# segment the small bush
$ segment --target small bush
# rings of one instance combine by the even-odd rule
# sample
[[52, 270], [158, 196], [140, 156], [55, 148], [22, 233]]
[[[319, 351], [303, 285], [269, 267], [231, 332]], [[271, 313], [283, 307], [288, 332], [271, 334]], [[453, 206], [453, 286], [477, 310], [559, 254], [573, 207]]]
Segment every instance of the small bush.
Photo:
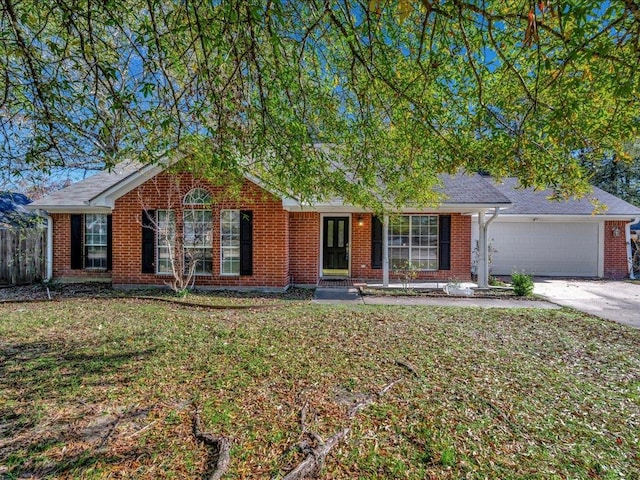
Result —
[[517, 296], [530, 296], [533, 292], [534, 285], [531, 276], [526, 274], [517, 272], [513, 272], [511, 276], [511, 281], [514, 292]]

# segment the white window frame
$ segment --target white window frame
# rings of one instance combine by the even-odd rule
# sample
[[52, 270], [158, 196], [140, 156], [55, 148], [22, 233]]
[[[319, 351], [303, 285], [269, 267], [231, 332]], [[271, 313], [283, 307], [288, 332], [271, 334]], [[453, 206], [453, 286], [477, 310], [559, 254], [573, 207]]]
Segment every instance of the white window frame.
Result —
[[[173, 274], [175, 257], [176, 224], [175, 211], [170, 209], [166, 210], [156, 210], [156, 222], [157, 226], [156, 233], [156, 250], [155, 254], [156, 262], [156, 274], [163, 275]], [[166, 250], [169, 263], [163, 268], [161, 261], [161, 250]]]
[[[202, 252], [209, 251], [210, 267], [205, 262], [201, 265], [197, 265], [193, 275], [200, 276], [208, 276], [212, 275], [213, 263], [213, 213], [211, 209], [206, 208], [202, 209], [187, 209], [183, 210], [183, 264], [186, 273], [189, 264], [187, 252], [193, 251], [201, 253], [192, 257], [198, 259], [202, 258]], [[194, 221], [190, 220], [194, 226], [193, 230], [194, 234], [193, 243], [187, 243], [187, 216], [190, 215], [193, 217], [197, 214], [209, 215], [208, 223], [204, 218], [200, 218]], [[199, 230], [196, 225], [209, 227]], [[207, 232], [200, 238], [201, 234], [196, 232]]]
[[[107, 232], [108, 219], [106, 214], [93, 213], [93, 214], [84, 214], [84, 265], [85, 269], [98, 270], [106, 270], [108, 261], [108, 230]], [[96, 249], [102, 254], [97, 258], [102, 265], [89, 265], [89, 249]], [[98, 229], [97, 233], [95, 230], [96, 226]]]
[[[220, 211], [220, 276], [240, 276], [240, 239], [241, 211], [238, 209], [226, 209]], [[237, 261], [225, 262], [225, 258], [237, 258]], [[229, 265], [233, 267], [229, 272], [226, 268]], [[228, 252], [238, 252], [234, 256]]]
[[183, 200], [183, 205], [188, 206], [206, 206], [211, 205], [211, 195], [206, 189], [199, 187], [191, 189], [184, 197]]
[[[433, 253], [433, 257], [426, 262], [434, 261], [434, 268], [416, 268], [416, 271], [430, 272], [439, 270], [439, 215], [407, 214], [389, 218], [388, 235], [388, 247], [389, 269], [394, 270], [399, 268], [403, 269], [410, 266], [414, 267], [419, 260], [414, 260], [414, 251], [426, 250]], [[413, 233], [414, 225], [414, 220], [427, 216], [434, 225], [428, 225], [427, 228], [435, 226], [435, 233], [432, 234], [428, 232], [425, 234], [419, 233], [418, 237], [427, 239], [426, 245], [414, 245], [414, 237]], [[395, 235], [394, 228], [397, 228], [399, 218], [408, 218], [409, 222], [407, 236], [407, 244], [395, 245], [396, 239], [404, 237], [405, 235]], [[392, 253], [395, 251], [400, 251], [406, 249], [408, 253], [407, 258], [408, 265], [394, 266], [394, 259], [399, 258]], [[428, 238], [434, 239], [434, 245], [429, 245]]]

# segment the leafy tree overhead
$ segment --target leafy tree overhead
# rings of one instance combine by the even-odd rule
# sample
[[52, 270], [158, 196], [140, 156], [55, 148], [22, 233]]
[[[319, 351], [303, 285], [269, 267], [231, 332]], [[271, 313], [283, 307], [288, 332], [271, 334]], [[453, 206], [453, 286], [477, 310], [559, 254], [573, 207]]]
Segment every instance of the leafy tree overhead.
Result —
[[483, 170], [498, 176], [517, 175], [525, 185], [552, 186], [560, 194], [584, 193], [588, 187], [579, 159], [624, 154], [623, 143], [639, 135], [640, 9], [634, 1], [410, 0], [387, 1], [185, 0], [1, 0], [0, 81], [1, 162], [19, 161], [38, 169], [100, 159], [110, 165], [127, 156], [150, 163], [177, 152], [197, 165], [238, 174], [247, 170], [284, 191], [306, 198], [339, 193], [349, 201], [371, 205], [378, 197], [425, 203], [434, 199], [431, 190], [438, 172]]
[[630, 143], [626, 151], [631, 160], [622, 159], [615, 155], [608, 155], [598, 159], [583, 159], [583, 165], [585, 169], [590, 175], [590, 180], [592, 184], [629, 202], [640, 207], [640, 140], [634, 143]]

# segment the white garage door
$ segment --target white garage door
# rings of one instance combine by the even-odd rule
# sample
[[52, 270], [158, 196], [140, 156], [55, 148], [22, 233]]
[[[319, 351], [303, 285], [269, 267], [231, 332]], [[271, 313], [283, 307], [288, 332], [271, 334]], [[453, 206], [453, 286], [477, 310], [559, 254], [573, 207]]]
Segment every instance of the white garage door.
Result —
[[496, 250], [492, 255], [492, 275], [510, 275], [514, 270], [542, 276], [581, 276], [596, 277], [598, 273], [598, 254], [599, 250], [598, 223], [550, 223], [530, 222], [495, 222], [490, 224], [488, 234], [492, 248]]

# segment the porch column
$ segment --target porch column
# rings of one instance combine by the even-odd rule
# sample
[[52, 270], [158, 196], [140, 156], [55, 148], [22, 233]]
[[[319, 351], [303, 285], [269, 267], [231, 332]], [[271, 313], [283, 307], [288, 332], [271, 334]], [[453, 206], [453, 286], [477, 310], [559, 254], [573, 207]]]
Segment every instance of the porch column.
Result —
[[479, 233], [478, 246], [478, 288], [488, 288], [489, 275], [488, 252], [488, 225], [499, 216], [499, 208], [495, 208], [492, 216], [487, 220], [485, 220], [485, 212], [481, 210], [478, 214]]
[[485, 220], [485, 212], [481, 210], [478, 214], [478, 229], [479, 233], [478, 240], [478, 255], [477, 276], [478, 288], [487, 288], [488, 284], [487, 265], [487, 260], [486, 262], [487, 255], [486, 242], [487, 238]]
[[388, 245], [388, 236], [389, 216], [385, 214], [383, 217], [382, 247], [382, 256], [383, 278], [383, 287], [389, 287], [389, 268]]

